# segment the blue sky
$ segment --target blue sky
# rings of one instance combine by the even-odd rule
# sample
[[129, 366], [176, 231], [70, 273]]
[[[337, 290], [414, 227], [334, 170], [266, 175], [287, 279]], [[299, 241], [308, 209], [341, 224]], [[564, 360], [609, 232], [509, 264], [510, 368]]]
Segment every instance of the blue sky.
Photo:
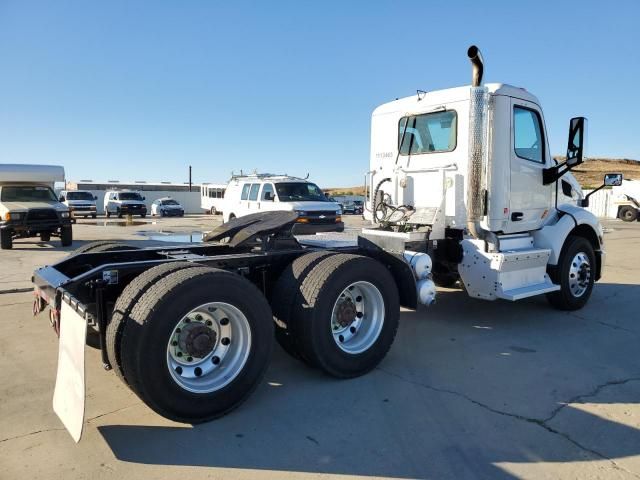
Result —
[[257, 170], [310, 176], [323, 186], [359, 185], [368, 166], [370, 113], [379, 103], [414, 94], [416, 89], [431, 90], [467, 84], [471, 73], [465, 51], [472, 42], [480, 46], [486, 61], [485, 80], [509, 83], [527, 88], [542, 101], [553, 153], [563, 153], [570, 116], [589, 116], [589, 155], [640, 159], [640, 53], [640, 2], [528, 2], [262, 1], [53, 1], [0, 0], [0, 163], [48, 163], [65, 165], [69, 179], [169, 180], [186, 182], [188, 165], [193, 165], [195, 181], [225, 181], [232, 170]]

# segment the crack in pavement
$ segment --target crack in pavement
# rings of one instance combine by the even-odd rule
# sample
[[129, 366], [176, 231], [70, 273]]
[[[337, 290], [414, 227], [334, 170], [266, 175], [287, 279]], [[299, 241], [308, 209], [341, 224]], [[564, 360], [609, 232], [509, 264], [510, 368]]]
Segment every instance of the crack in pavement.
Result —
[[640, 377], [635, 377], [622, 380], [614, 380], [598, 386], [593, 390], [587, 394], [578, 395], [554, 410], [550, 416], [546, 419], [541, 419], [529, 417], [496, 409], [488, 405], [476, 400], [461, 392], [438, 387], [408, 379], [399, 374], [377, 367], [376, 370], [410, 384], [437, 392], [456, 396], [465, 400], [490, 412], [536, 425], [551, 433], [562, 437], [578, 448], [595, 456], [609, 462], [613, 468], [622, 471], [640, 479], [640, 475], [621, 466], [614, 460], [599, 452], [583, 445], [573, 438], [568, 434], [555, 429], [546, 423], [551, 420], [565, 407], [574, 402], [584, 398], [588, 398], [596, 395], [603, 389], [610, 386], [621, 385], [633, 381], [640, 381]]
[[606, 327], [611, 328], [615, 330], [619, 330], [634, 334], [635, 335], [640, 335], [640, 332], [635, 331], [618, 325], [612, 324], [599, 320], [593, 320], [589, 318], [580, 315], [574, 312], [567, 312], [567, 315], [578, 319], [587, 322], [594, 322]]
[[53, 428], [49, 429], [46, 429], [30, 432], [12, 437], [4, 438], [5, 439], [0, 439], [0, 443], [1, 443], [18, 439], [38, 434], [42, 433], [58, 431], [63, 431], [66, 429], [62, 428]]
[[[6, 442], [42, 433], [58, 431], [66, 431], [66, 428], [51, 428], [49, 429], [45, 429], [34, 431], [8, 438], [0, 439], [0, 443]], [[98, 419], [105, 416], [115, 413], [140, 405], [140, 401], [138, 403], [119, 408], [115, 410], [103, 413], [89, 418], [85, 420], [85, 424], [88, 424], [94, 420]]]

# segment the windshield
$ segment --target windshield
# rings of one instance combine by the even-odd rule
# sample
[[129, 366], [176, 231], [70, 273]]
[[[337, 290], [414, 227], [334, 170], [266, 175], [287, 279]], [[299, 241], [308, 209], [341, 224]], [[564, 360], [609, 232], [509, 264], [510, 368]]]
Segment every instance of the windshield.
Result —
[[89, 192], [67, 192], [66, 199], [69, 200], [80, 200], [93, 201], [94, 199], [94, 195]]
[[44, 186], [3, 186], [0, 200], [4, 202], [24, 202], [47, 201], [57, 202], [58, 200], [51, 188]]
[[119, 200], [127, 200], [142, 201], [142, 198], [140, 194], [136, 192], [123, 192], [119, 193]]
[[162, 200], [162, 205], [179, 205], [179, 203], [177, 201], [173, 200], [164, 200], [163, 202]]
[[329, 201], [317, 185], [310, 183], [305, 183], [298, 182], [294, 183], [277, 183], [275, 185], [279, 200], [284, 202], [291, 201]]

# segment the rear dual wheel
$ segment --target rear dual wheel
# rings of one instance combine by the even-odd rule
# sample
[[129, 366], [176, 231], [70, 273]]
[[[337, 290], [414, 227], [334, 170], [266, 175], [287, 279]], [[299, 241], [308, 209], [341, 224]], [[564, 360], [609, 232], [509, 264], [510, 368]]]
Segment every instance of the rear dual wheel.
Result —
[[[140, 280], [137, 294], [133, 287], [118, 300], [116, 310], [124, 304], [130, 309], [120, 327], [122, 333], [109, 336], [113, 351], [119, 352], [121, 375], [133, 390], [147, 405], [158, 413], [173, 420], [194, 423], [202, 422], [221, 416], [237, 406], [256, 388], [268, 365], [273, 345], [273, 325], [269, 306], [262, 294], [252, 283], [237, 274], [207, 267], [187, 266], [172, 271], [164, 265], [164, 274], [159, 270], [144, 272], [147, 281]], [[125, 294], [130, 297], [121, 301]]]
[[282, 273], [284, 277], [296, 276], [295, 271], [299, 272], [293, 302], [291, 293], [285, 294], [280, 290], [274, 292], [273, 303], [281, 302], [286, 306], [287, 302], [291, 302], [289, 309], [279, 310], [276, 316], [277, 323], [286, 326], [287, 334], [280, 333], [276, 338], [287, 351], [295, 356], [335, 377], [344, 378], [359, 376], [376, 367], [391, 347], [397, 331], [399, 318], [399, 299], [394, 279], [385, 267], [377, 261], [367, 257], [343, 254], [310, 254], [299, 258]]

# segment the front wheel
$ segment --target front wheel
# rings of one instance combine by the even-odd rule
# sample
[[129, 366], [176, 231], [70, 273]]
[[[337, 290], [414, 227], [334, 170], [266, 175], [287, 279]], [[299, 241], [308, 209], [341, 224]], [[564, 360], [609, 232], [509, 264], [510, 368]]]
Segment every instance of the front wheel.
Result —
[[347, 378], [363, 375], [377, 366], [391, 347], [397, 331], [399, 322], [399, 296], [393, 277], [381, 263], [368, 257], [344, 254], [328, 255], [317, 263], [301, 282], [290, 321], [293, 339], [303, 358], [334, 377]]
[[592, 244], [585, 237], [569, 236], [566, 241], [556, 269], [550, 273], [552, 281], [561, 287], [559, 291], [551, 292], [546, 295], [550, 304], [559, 310], [576, 310], [582, 308], [590, 298], [594, 284], [596, 263]]
[[172, 420], [193, 423], [200, 423], [223, 415], [243, 402], [257, 386], [268, 366], [273, 346], [273, 327], [270, 307], [262, 294], [251, 282], [234, 273], [206, 267], [184, 268], [166, 275], [142, 294], [133, 307], [124, 326], [120, 348], [122, 371], [131, 388], [154, 411]]
[[42, 232], [41, 231], [40, 236], [41, 241], [47, 242], [50, 241], [51, 236], [51, 232]]

